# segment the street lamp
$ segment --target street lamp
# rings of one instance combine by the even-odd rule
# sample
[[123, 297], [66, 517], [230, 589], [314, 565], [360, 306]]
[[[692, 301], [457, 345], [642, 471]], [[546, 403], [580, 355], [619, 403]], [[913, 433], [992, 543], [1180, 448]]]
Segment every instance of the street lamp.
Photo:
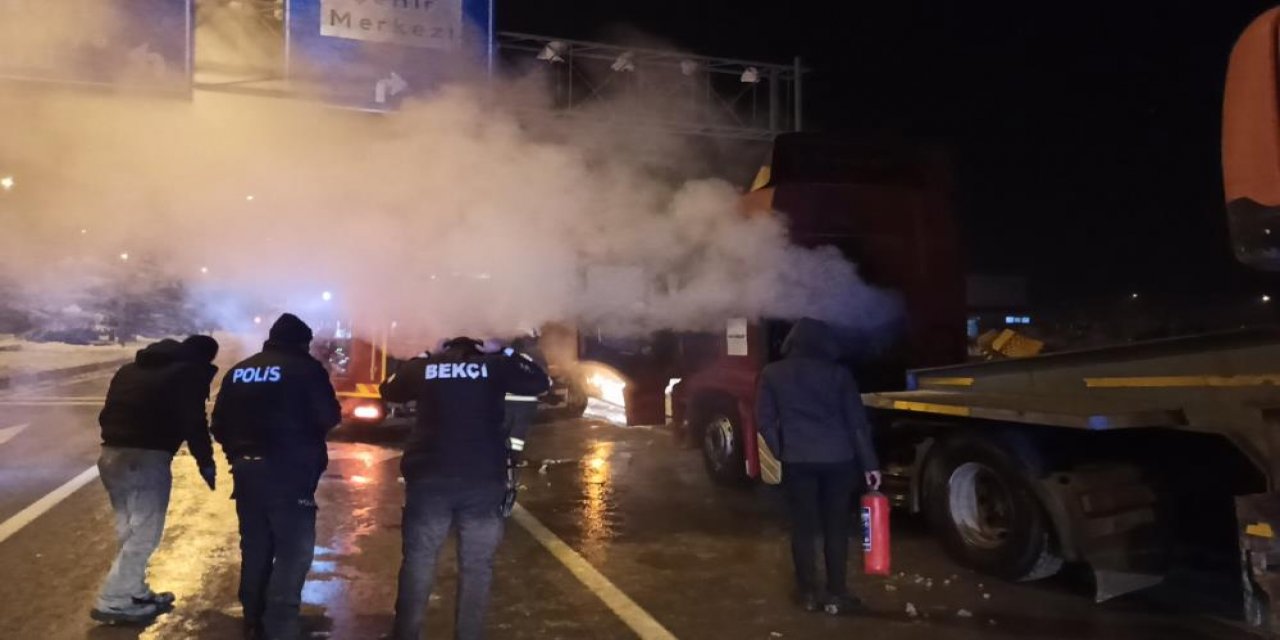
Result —
[[119, 254], [119, 258], [121, 261], [125, 261], [127, 262], [129, 260], [130, 256], [128, 252], [121, 252], [123, 253]]
[[322, 300], [323, 300], [327, 302], [332, 300], [332, 293], [329, 291], [325, 291], [321, 294]]
[[13, 189], [16, 183], [13, 176], [6, 176], [0, 179], [0, 188], [7, 192]]

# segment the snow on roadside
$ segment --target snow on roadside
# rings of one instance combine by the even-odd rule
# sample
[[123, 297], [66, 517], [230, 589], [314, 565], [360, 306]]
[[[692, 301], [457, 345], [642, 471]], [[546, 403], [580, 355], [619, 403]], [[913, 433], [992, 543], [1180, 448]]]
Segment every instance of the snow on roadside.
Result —
[[136, 345], [121, 347], [117, 345], [103, 346], [87, 346], [58, 343], [36, 343], [9, 337], [0, 336], [0, 378], [100, 363], [131, 359], [140, 346]]

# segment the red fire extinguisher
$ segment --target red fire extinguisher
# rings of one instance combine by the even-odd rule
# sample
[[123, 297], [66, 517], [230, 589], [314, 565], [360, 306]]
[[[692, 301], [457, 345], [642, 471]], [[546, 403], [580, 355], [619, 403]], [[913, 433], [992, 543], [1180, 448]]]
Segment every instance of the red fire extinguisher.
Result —
[[861, 502], [861, 518], [863, 530], [864, 572], [869, 575], [886, 576], [890, 575], [890, 535], [889, 500], [883, 493], [871, 492], [863, 496]]

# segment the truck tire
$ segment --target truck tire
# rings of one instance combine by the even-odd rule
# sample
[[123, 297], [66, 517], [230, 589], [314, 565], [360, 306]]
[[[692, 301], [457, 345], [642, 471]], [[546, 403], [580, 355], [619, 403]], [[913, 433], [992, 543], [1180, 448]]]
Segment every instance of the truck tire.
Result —
[[997, 444], [977, 438], [962, 438], [944, 444], [936, 453], [928, 467], [924, 483], [926, 515], [944, 547], [956, 561], [978, 571], [1013, 581], [1031, 581], [1053, 576], [1063, 567], [1063, 559], [1054, 546], [1049, 521], [1032, 488], [1029, 471]]
[[737, 411], [729, 401], [709, 401], [705, 405], [695, 408], [693, 433], [700, 443], [700, 448], [705, 466], [710, 476], [719, 484], [740, 486], [747, 484], [748, 478], [746, 474], [744, 444], [740, 419]]

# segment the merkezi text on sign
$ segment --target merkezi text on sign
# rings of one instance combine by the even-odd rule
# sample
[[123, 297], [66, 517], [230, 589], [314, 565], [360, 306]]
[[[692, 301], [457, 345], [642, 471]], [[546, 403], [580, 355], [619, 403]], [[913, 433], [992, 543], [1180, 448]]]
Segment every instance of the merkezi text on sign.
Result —
[[408, 46], [439, 49], [457, 49], [460, 43], [462, 31], [462, 0], [322, 0], [320, 34], [324, 36], [372, 42], [389, 43]]

